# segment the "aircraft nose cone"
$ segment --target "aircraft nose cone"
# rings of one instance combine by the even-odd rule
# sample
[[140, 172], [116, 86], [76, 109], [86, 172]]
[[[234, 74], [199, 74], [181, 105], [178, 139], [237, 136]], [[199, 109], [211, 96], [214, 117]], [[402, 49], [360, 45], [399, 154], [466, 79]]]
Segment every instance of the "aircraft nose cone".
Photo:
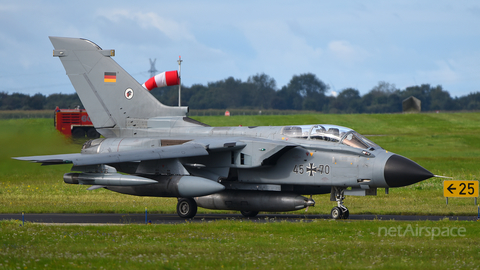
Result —
[[426, 179], [430, 178], [434, 176], [432, 173], [416, 163], [411, 160], [406, 158], [399, 155], [393, 154], [387, 161], [385, 165], [384, 172], [384, 178], [389, 187], [400, 187], [410, 185]]

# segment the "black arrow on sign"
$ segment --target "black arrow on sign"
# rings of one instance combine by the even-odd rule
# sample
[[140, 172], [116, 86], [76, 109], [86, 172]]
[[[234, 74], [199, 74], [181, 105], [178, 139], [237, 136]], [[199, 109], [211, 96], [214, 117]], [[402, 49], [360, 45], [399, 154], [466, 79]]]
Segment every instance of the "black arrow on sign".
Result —
[[446, 189], [452, 194], [453, 194], [452, 190], [456, 190], [456, 188], [452, 188], [453, 184], [452, 184]]

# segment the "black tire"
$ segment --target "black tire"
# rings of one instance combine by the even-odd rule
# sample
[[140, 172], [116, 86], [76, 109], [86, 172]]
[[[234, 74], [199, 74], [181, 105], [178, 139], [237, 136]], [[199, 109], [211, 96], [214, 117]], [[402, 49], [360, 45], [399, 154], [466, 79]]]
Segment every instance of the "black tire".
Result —
[[333, 219], [342, 219], [343, 215], [343, 210], [342, 212], [341, 208], [337, 207], [333, 207], [331, 211], [331, 215]]
[[343, 211], [342, 218], [344, 219], [348, 219], [349, 217], [349, 210], [347, 209], [344, 213]]
[[240, 211], [243, 216], [246, 217], [254, 217], [258, 215], [259, 211]]
[[88, 128], [87, 134], [86, 132], [88, 138], [93, 139], [99, 138], [100, 136], [100, 134], [95, 130], [97, 129], [91, 128], [89, 130]]
[[196, 215], [197, 211], [197, 205], [196, 201], [192, 198], [182, 198], [178, 200], [177, 207], [177, 213], [179, 217], [184, 218], [192, 218]]
[[85, 138], [85, 131], [81, 128], [74, 128], [72, 131], [72, 137], [75, 138]]

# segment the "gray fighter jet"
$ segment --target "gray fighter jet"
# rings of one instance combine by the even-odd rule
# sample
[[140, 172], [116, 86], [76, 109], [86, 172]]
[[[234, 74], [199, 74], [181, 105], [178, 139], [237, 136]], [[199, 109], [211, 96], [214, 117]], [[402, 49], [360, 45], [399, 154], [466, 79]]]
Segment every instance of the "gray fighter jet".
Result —
[[198, 208], [238, 210], [246, 217], [253, 217], [261, 211], [270, 212], [292, 211], [316, 205], [311, 195], [331, 193], [330, 199], [339, 204], [330, 211], [333, 219], [348, 218], [349, 212], [343, 203], [345, 195], [363, 196], [376, 195], [378, 188], [400, 187], [410, 185], [435, 176], [430, 172], [409, 159], [387, 151], [353, 130], [345, 127], [322, 124], [279, 126], [211, 127], [187, 117], [188, 108], [164, 106], [113, 60], [114, 50], [104, 50], [89, 40], [77, 38], [49, 37], [55, 49], [53, 55], [60, 59], [73, 85], [98, 132], [106, 137], [89, 141], [83, 145], [81, 153], [58, 155], [22, 157], [16, 159], [37, 162], [46, 165], [73, 163], [72, 172], [64, 174], [64, 183], [92, 185], [89, 189], [103, 188], [120, 193], [141, 196], [178, 197], [177, 212], [181, 218], [193, 218]]

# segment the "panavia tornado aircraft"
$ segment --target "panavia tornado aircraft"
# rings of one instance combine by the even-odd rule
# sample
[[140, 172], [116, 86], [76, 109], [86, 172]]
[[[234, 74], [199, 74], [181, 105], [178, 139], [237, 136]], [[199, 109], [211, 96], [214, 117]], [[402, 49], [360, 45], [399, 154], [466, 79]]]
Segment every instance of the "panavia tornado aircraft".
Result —
[[[292, 211], [316, 205], [311, 195], [331, 193], [330, 199], [338, 204], [330, 213], [333, 219], [349, 218], [349, 210], [342, 204], [346, 195], [362, 196], [376, 195], [378, 188], [400, 187], [410, 185], [435, 176], [430, 172], [409, 159], [387, 151], [353, 130], [345, 127], [323, 124], [279, 126], [269, 126], [211, 127], [187, 117], [188, 107], [172, 107], [161, 104], [149, 91], [132, 77], [112, 59], [115, 50], [104, 50], [89, 40], [77, 38], [49, 37], [54, 47], [53, 56], [59, 57], [73, 85], [98, 132], [106, 137], [85, 142], [80, 153], [43, 156], [20, 157], [15, 159], [41, 163], [47, 165], [72, 163], [72, 172], [64, 174], [64, 182], [71, 184], [92, 185], [89, 189], [103, 188], [120, 193], [141, 196], [178, 197], [177, 212], [181, 218], [193, 218], [198, 208], [238, 210], [246, 217], [253, 217], [261, 211], [272, 212]], [[150, 79], [145, 85], [156, 86]]]

